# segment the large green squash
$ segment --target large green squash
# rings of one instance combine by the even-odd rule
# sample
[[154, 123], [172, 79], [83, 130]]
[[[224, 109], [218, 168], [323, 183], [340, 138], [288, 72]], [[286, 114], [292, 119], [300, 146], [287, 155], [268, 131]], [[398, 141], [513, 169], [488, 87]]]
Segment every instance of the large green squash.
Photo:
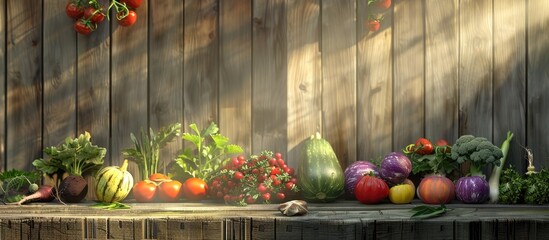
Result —
[[334, 201], [344, 193], [344, 174], [334, 151], [329, 142], [322, 138], [319, 133], [306, 140], [301, 151], [301, 159], [298, 168], [299, 187], [304, 198], [309, 201], [316, 202], [330, 202]]

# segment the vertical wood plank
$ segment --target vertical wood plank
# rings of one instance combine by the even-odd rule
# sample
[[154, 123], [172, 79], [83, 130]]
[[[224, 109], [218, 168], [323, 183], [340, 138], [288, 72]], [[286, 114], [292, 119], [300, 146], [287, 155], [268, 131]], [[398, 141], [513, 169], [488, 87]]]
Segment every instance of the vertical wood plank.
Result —
[[321, 1], [322, 7], [322, 27], [321, 31], [322, 35], [321, 43], [322, 59], [322, 90], [323, 130], [324, 136], [332, 145], [343, 169], [356, 160], [357, 143], [356, 122], [356, 22], [356, 2], [353, 0], [329, 0], [327, 1]]
[[536, 160], [536, 168], [549, 167], [549, 138], [547, 137], [549, 134], [549, 111], [547, 104], [549, 101], [549, 68], [546, 67], [549, 65], [549, 37], [546, 33], [549, 28], [549, 2], [541, 0], [529, 0], [528, 5], [527, 24], [528, 28], [527, 33], [528, 58], [527, 75], [528, 80], [527, 87], [527, 142], [527, 146], [532, 149], [534, 155]]
[[403, 239], [453, 239], [454, 233], [454, 223], [451, 221], [412, 221], [403, 221], [403, 229], [402, 233], [403, 235]]
[[9, 219], [3, 219], [1, 220], [0, 221], [0, 238], [3, 239], [20, 239], [22, 238], [21, 233], [21, 220], [15, 219], [7, 220]]
[[[84, 133], [86, 131], [90, 133], [92, 137], [91, 141], [98, 146], [107, 148], [107, 153], [104, 160], [106, 165], [112, 165], [111, 161], [113, 152], [110, 146], [110, 55], [110, 24], [106, 21], [98, 25], [97, 29], [91, 35], [85, 36], [77, 34], [75, 41], [77, 41], [77, 61], [76, 71], [77, 75], [76, 92], [76, 125], [77, 131], [76, 135]], [[95, 192], [94, 176], [86, 177], [88, 184], [88, 193], [86, 197], [89, 201], [96, 199]], [[102, 6], [108, 6], [109, 0], [101, 0]], [[67, 19], [64, 13], [60, 15], [66, 23]], [[62, 28], [72, 29], [72, 26]]]
[[288, 98], [287, 89], [287, 75], [288, 71], [287, 56], [287, 30], [286, 1], [282, 0], [253, 0], [253, 47], [252, 52], [253, 66], [252, 113], [252, 152], [259, 153], [264, 150], [269, 150], [283, 153], [287, 153], [287, 146], [288, 142], [287, 133], [288, 110], [286, 102]]
[[43, 29], [43, 73], [44, 77], [43, 118], [43, 146], [52, 146], [61, 143], [67, 137], [75, 138], [76, 124], [76, 64], [77, 56], [76, 37], [77, 33], [72, 29], [73, 21], [68, 20], [64, 10], [67, 3], [63, 1], [49, 0], [44, 0], [44, 19], [46, 19]]
[[280, 219], [276, 219], [275, 233], [276, 239], [284, 240], [301, 239], [302, 239], [303, 234], [302, 232], [303, 230], [301, 221], [295, 221], [290, 219], [284, 218], [278, 218]]
[[196, 123], [201, 128], [205, 128], [213, 121], [218, 123], [218, 103], [219, 71], [218, 67], [219, 61], [219, 48], [218, 23], [219, 3], [215, 0], [185, 0], [185, 24], [184, 39], [185, 43], [184, 58], [184, 109], [185, 127], [192, 123]]
[[[6, 101], [8, 94], [6, 90], [6, 51], [6, 34], [1, 34], [0, 35], [0, 44], [2, 44], [0, 47], [0, 171], [5, 171], [7, 166], [6, 153], [6, 136], [7, 130], [5, 126], [6, 120]], [[7, 20], [6, 5], [6, 0], [0, 0], [0, 32], [5, 33], [8, 19]]]
[[[32, 223], [31, 221], [29, 226], [33, 235], [29, 235], [30, 239], [42, 239], [61, 240], [65, 240], [80, 239], [84, 238], [84, 219], [76, 219], [55, 217], [52, 218], [44, 218], [34, 219]], [[32, 229], [36, 229], [36, 231], [32, 231]]]
[[107, 239], [108, 233], [108, 222], [107, 218], [86, 218], [85, 221], [85, 234], [84, 238], [89, 239], [93, 239], [102, 240]]
[[202, 221], [202, 233], [201, 239], [215, 240], [219, 239], [223, 239], [223, 231], [224, 229], [223, 225], [223, 221], [212, 220]]
[[[149, 51], [147, 56], [149, 60], [149, 94], [150, 98], [149, 107], [150, 126], [155, 132], [161, 128], [174, 123], [183, 123], [183, 75], [184, 41], [183, 37], [184, 31], [184, 6], [179, 0], [169, 0], [167, 1], [150, 1], [150, 22]], [[160, 153], [159, 166], [159, 172], [175, 158], [177, 153], [182, 147], [182, 138], [176, 137], [173, 142], [165, 146]]]
[[229, 138], [231, 143], [237, 144], [244, 148], [244, 152], [251, 152], [252, 117], [251, 107], [252, 81], [252, 0], [230, 0], [228, 1], [219, 1], [220, 7], [219, 45], [220, 49], [219, 64], [219, 81], [220, 86], [219, 97], [219, 123], [222, 133]]
[[458, 93], [459, 49], [458, 0], [452, 0], [436, 1], [434, 0], [425, 0], [425, 80], [425, 136], [433, 141], [440, 139], [445, 139], [452, 144], [454, 140], [458, 138]]
[[6, 101], [7, 108], [6, 125], [9, 130], [6, 134], [7, 138], [6, 142], [8, 163], [6, 169], [30, 170], [32, 166], [32, 160], [42, 155], [42, 104], [43, 86], [42, 79], [43, 75], [42, 66], [42, 25], [43, 21], [42, 14], [42, 4], [36, 4], [34, 0], [7, 1], [7, 10], [9, 22], [7, 26], [7, 94]]
[[403, 234], [403, 222], [401, 221], [386, 220], [384, 221], [376, 221], [375, 224], [375, 232], [374, 239], [380, 238], [381, 239], [403, 239], [404, 235]]
[[394, 64], [394, 83], [393, 88], [395, 99], [393, 104], [394, 108], [394, 112], [393, 119], [394, 123], [393, 142], [393, 150], [398, 150], [413, 142], [419, 137], [424, 135], [424, 96], [425, 92], [424, 53], [423, 1], [416, 1], [398, 0], [394, 2]]
[[373, 11], [373, 7], [367, 7], [367, 1], [357, 1], [357, 101], [356, 105], [357, 113], [357, 145], [358, 151], [357, 155], [359, 160], [369, 160], [383, 156], [392, 150], [393, 134], [393, 123], [392, 119], [393, 113], [393, 75], [392, 71], [393, 67], [393, 48], [392, 44], [393, 38], [393, 6], [383, 14], [384, 17], [381, 29], [376, 32], [369, 32], [365, 25], [370, 13], [368, 12]]
[[287, 99], [288, 117], [287, 121], [288, 151], [287, 164], [292, 167], [297, 167], [300, 157], [301, 147], [300, 143], [321, 130], [322, 93], [321, 88], [322, 81], [320, 44], [321, 40], [321, 29], [320, 23], [321, 10], [320, 1], [316, 0], [295, 0], [286, 2], [287, 22], [287, 53], [288, 57], [287, 68], [288, 73], [287, 84]]
[[253, 239], [275, 239], [275, 223], [276, 225], [274, 218], [254, 218], [252, 219], [251, 220], [251, 236], [249, 236]]
[[526, 136], [526, 35], [526, 1], [522, 0], [516, 1], [505, 0], [501, 1], [494, 1], [494, 83], [494, 144], [499, 145], [507, 138], [507, 131], [512, 131], [514, 135], [513, 141], [510, 147], [506, 165], [512, 165], [517, 171], [522, 172], [526, 170], [526, 162], [523, 158], [523, 151], [521, 146], [525, 146]]
[[168, 235], [168, 239], [202, 239], [202, 221], [174, 218], [169, 218], [167, 222], [167, 230], [170, 234]]
[[459, 135], [470, 134], [480, 137], [485, 137], [492, 141], [492, 114], [493, 104], [492, 97], [493, 57], [492, 38], [493, 31], [492, 20], [492, 1], [461, 0], [460, 5], [460, 59], [459, 98], [460, 111], [459, 122]]
[[[121, 150], [131, 147], [130, 132], [139, 136], [142, 129], [148, 131], [148, 111], [147, 75], [148, 71], [147, 67], [148, 15], [148, 5], [146, 0], [137, 10], [138, 19], [136, 23], [130, 27], [119, 26], [116, 21], [112, 21], [112, 29], [111, 78], [111, 97], [112, 101], [111, 106], [111, 138], [112, 164], [119, 165], [122, 163]], [[140, 176], [137, 166], [133, 161], [128, 165], [128, 170], [133, 176], [135, 180], [145, 176]], [[114, 19], [113, 15], [110, 19]]]
[[136, 219], [132, 219], [120, 218], [121, 219], [113, 218], [108, 218], [108, 239], [143, 239], [143, 232], [139, 232], [135, 227], [134, 221], [141, 221]]
[[149, 218], [144, 221], [145, 225], [145, 234], [144, 238], [147, 239], [152, 239], [163, 240], [167, 239], [170, 234], [167, 227], [167, 219], [165, 218]]

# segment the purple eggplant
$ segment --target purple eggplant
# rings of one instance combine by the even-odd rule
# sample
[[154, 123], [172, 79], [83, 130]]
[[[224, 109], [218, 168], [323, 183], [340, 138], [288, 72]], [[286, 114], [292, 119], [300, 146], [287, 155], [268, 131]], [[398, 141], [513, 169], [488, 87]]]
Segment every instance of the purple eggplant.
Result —
[[380, 170], [379, 172], [382, 179], [383, 179], [387, 182], [389, 186], [391, 186], [402, 183], [406, 179], [407, 179], [412, 169], [412, 165], [410, 160], [403, 154], [399, 152], [392, 152], [385, 156], [381, 163]]
[[470, 176], [468, 177], [463, 177], [457, 180], [455, 184], [456, 195], [458, 199], [464, 203], [480, 203], [484, 202], [488, 199], [489, 195], [489, 184], [483, 176]]
[[354, 196], [354, 189], [359, 180], [365, 175], [373, 174], [377, 177], [379, 174], [376, 165], [370, 162], [366, 161], [356, 161], [350, 165], [346, 168], [344, 173], [345, 179], [345, 189], [346, 193], [350, 196]]

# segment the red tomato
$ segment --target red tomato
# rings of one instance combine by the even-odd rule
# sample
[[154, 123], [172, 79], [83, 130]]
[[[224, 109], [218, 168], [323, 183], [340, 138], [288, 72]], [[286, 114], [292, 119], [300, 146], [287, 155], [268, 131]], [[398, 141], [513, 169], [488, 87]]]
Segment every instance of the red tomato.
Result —
[[183, 193], [186, 199], [194, 201], [196, 201], [204, 199], [208, 191], [208, 186], [204, 180], [197, 178], [189, 178], [184, 182], [183, 187]]
[[285, 194], [281, 192], [277, 193], [277, 199], [282, 200], [286, 199], [285, 198]]
[[244, 174], [241, 172], [235, 172], [234, 174], [234, 178], [237, 180], [243, 179], [244, 178]]
[[377, 2], [376, 6], [382, 9], [388, 9], [391, 5], [391, 0], [377, 0]]
[[354, 191], [356, 197], [361, 203], [366, 204], [375, 204], [380, 202], [384, 199], [389, 195], [389, 188], [387, 184], [381, 179], [373, 176], [366, 175], [361, 178], [357, 184]]
[[420, 138], [416, 141], [415, 146], [415, 152], [419, 154], [424, 155], [432, 154], [434, 149], [433, 146], [433, 145], [428, 139], [424, 138]]
[[123, 0], [120, 2], [125, 3], [126, 3], [127, 6], [134, 9], [138, 8], [142, 4], [142, 0]]
[[379, 30], [380, 28], [380, 21], [376, 19], [371, 19], [367, 21], [366, 21], [365, 25], [369, 30], [370, 31], [374, 32]]
[[270, 193], [266, 192], [268, 193], [264, 193], [261, 195], [264, 200], [269, 201], [271, 197]]
[[267, 187], [263, 184], [265, 183], [260, 183], [257, 188], [258, 192], [263, 193], [268, 191]]
[[137, 14], [135, 11], [131, 10], [129, 10], [128, 15], [124, 17], [122, 17], [122, 12], [118, 13], [117, 16], [118, 21], [119, 25], [124, 26], [130, 26], [134, 24], [137, 20]]
[[73, 27], [75, 31], [83, 35], [87, 35], [91, 34], [94, 30], [92, 23], [87, 20], [83, 19], [79, 19], [74, 23]]
[[280, 175], [281, 173], [280, 168], [276, 167], [273, 166], [271, 170], [270, 175]]
[[179, 181], [175, 180], [164, 182], [158, 186], [158, 199], [164, 202], [175, 202], [179, 200], [180, 194], [180, 190], [182, 185]]
[[155, 195], [157, 186], [153, 182], [144, 180], [146, 181], [140, 181], [136, 183], [132, 190], [134, 198], [139, 202], [153, 202], [155, 199]]
[[88, 20], [89, 20], [94, 23], [101, 23], [105, 18], [105, 14], [100, 10], [98, 10], [93, 7], [87, 7], [84, 11], [84, 13], [83, 17]]
[[246, 203], [249, 204], [254, 204], [256, 200], [257, 199], [252, 198], [254, 197], [249, 195], [246, 197]]
[[444, 139], [439, 139], [436, 143], [437, 146], [445, 146], [449, 145], [447, 141]]
[[149, 176], [149, 180], [157, 182], [163, 182], [170, 181], [170, 179], [167, 175], [160, 173], [154, 173]]
[[66, 6], [66, 9], [65, 9], [67, 16], [74, 19], [78, 19], [82, 17], [84, 13], [84, 9], [78, 4], [73, 2], [74, 1], [70, 1]]

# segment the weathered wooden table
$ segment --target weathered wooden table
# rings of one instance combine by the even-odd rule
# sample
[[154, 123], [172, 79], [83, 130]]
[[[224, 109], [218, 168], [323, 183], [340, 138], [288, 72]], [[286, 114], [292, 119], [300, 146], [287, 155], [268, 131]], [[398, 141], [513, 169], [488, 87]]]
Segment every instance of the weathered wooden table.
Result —
[[228, 206], [217, 203], [158, 203], [144, 204], [130, 203], [132, 209], [122, 210], [100, 210], [89, 207], [92, 202], [69, 205], [36, 203], [22, 206], [12, 206], [0, 205], [0, 240], [21, 239], [207, 239], [397, 239], [549, 239], [549, 206], [513, 205], [496, 205], [486, 204], [478, 205], [450, 204], [446, 207], [453, 209], [444, 216], [426, 220], [411, 220], [409, 209], [420, 204], [419, 202], [405, 205], [382, 204], [378, 205], [363, 205], [355, 201], [340, 201], [335, 203], [325, 204], [309, 204], [310, 214], [297, 217], [286, 217], [277, 210], [278, 205], [251, 205], [246, 207]]

